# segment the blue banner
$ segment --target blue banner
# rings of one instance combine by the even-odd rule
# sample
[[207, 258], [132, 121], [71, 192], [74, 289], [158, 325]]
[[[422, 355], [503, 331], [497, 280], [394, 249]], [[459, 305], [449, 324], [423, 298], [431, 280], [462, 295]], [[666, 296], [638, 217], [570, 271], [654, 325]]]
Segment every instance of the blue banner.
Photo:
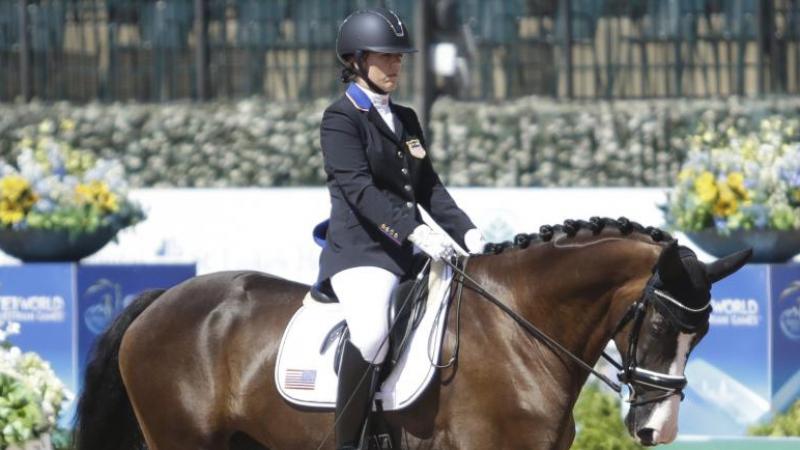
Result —
[[772, 265], [771, 270], [771, 285], [772, 327], [771, 331], [772, 347], [771, 351], [772, 363], [772, 410], [781, 412], [791, 406], [793, 402], [800, 398], [800, 265]]
[[35, 264], [0, 268], [0, 319], [20, 323], [21, 334], [10, 337], [9, 341], [24, 352], [33, 351], [47, 361], [64, 384], [72, 393], [76, 391], [76, 377], [78, 361], [73, 349], [77, 342], [75, 319], [77, 307], [75, 299], [71, 264], [57, 264]]
[[[117, 315], [123, 309], [141, 293], [147, 290], [171, 287], [195, 275], [195, 265], [81, 265], [78, 270], [77, 282], [78, 310], [77, 314], [78, 330], [78, 342], [79, 380], [82, 380], [89, 354], [96, 337], [104, 331]], [[82, 387], [79, 381], [78, 388]]]
[[729, 277], [714, 285], [712, 291], [712, 312], [709, 332], [693, 352], [687, 364], [686, 373], [689, 382], [686, 398], [681, 408], [679, 428], [682, 434], [721, 435], [744, 435], [747, 426], [762, 418], [769, 410], [770, 386], [769, 382], [768, 321], [769, 313], [767, 265], [748, 265]]
[[686, 398], [682, 406], [679, 427], [682, 434], [742, 436], [747, 434], [748, 427], [770, 419], [774, 413], [784, 411], [800, 397], [800, 264], [754, 264], [746, 266], [731, 276], [714, 285], [712, 292], [712, 312], [709, 332], [690, 357], [686, 370], [689, 385]]
[[[79, 392], [88, 354], [97, 336], [104, 331], [120, 311], [142, 291], [157, 288], [168, 288], [195, 275], [195, 265], [81, 265], [70, 263], [38, 263], [0, 267], [0, 319], [20, 323], [21, 334], [10, 337], [9, 341], [24, 352], [35, 352], [49, 363], [60, 380], [75, 394]], [[74, 405], [69, 405], [61, 417], [61, 423], [66, 426], [70, 424]]]

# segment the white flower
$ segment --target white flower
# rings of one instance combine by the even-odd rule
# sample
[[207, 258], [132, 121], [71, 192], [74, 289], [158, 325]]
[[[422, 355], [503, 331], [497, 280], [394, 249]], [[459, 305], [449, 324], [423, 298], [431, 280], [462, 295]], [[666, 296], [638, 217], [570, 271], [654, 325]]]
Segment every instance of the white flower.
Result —
[[19, 322], [8, 322], [8, 325], [6, 325], [6, 332], [9, 336], [19, 334], [20, 329], [20, 325]]

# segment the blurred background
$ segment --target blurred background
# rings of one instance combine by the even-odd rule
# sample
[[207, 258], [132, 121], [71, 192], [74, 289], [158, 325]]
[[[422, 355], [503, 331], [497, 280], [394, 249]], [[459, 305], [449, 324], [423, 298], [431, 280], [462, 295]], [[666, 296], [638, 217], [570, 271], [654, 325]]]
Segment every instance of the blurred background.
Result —
[[[758, 246], [759, 259], [713, 292], [712, 331], [686, 366], [690, 382], [681, 420], [681, 438], [669, 448], [800, 448], [800, 266], [792, 262], [800, 247], [800, 0], [0, 0], [0, 250], [0, 338], [49, 360], [67, 390], [77, 391], [91, 341], [142, 288], [172, 285], [192, 275], [220, 270], [255, 269], [306, 283], [315, 282], [319, 250], [310, 236], [313, 226], [328, 216], [329, 206], [319, 142], [319, 126], [324, 108], [344, 91], [334, 50], [338, 25], [351, 11], [373, 5], [394, 9], [411, 30], [418, 53], [404, 60], [404, 74], [393, 101], [414, 106], [424, 124], [433, 164], [454, 197], [493, 243], [569, 219], [622, 216], [669, 231], [706, 261], [745, 246]], [[592, 385], [578, 408], [579, 433], [574, 449], [636, 448], [619, 423], [619, 402]], [[68, 405], [45, 429], [56, 448], [67, 448]], [[0, 438], [0, 447], [38, 437], [38, 433]]]

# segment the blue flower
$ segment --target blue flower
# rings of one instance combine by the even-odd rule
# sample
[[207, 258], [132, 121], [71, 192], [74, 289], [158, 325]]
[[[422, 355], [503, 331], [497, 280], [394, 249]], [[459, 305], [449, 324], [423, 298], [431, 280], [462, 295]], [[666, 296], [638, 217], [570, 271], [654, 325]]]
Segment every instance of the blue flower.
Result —
[[761, 204], [752, 204], [754, 205], [743, 206], [742, 209], [743, 213], [753, 218], [753, 223], [756, 228], [761, 229], [766, 229], [769, 224], [769, 209], [767, 205]]
[[42, 197], [36, 204], [34, 208], [37, 212], [47, 213], [51, 212], [55, 210], [56, 206], [55, 202], [51, 199], [47, 197]]
[[800, 168], [784, 168], [780, 170], [780, 177], [787, 182], [790, 187], [800, 187]]

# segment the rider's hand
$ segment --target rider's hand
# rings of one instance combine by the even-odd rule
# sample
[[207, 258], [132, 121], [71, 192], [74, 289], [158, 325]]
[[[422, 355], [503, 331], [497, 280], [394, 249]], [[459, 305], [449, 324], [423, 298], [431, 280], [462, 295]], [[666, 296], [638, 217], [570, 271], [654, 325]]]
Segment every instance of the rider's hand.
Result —
[[415, 244], [420, 250], [429, 256], [432, 260], [437, 261], [451, 256], [455, 254], [452, 244], [448, 237], [434, 230], [427, 225], [424, 224], [419, 226], [408, 236], [408, 240]]
[[471, 254], [479, 254], [483, 253], [486, 242], [482, 234], [478, 228], [474, 228], [469, 230], [465, 233], [464, 240], [467, 250]]

